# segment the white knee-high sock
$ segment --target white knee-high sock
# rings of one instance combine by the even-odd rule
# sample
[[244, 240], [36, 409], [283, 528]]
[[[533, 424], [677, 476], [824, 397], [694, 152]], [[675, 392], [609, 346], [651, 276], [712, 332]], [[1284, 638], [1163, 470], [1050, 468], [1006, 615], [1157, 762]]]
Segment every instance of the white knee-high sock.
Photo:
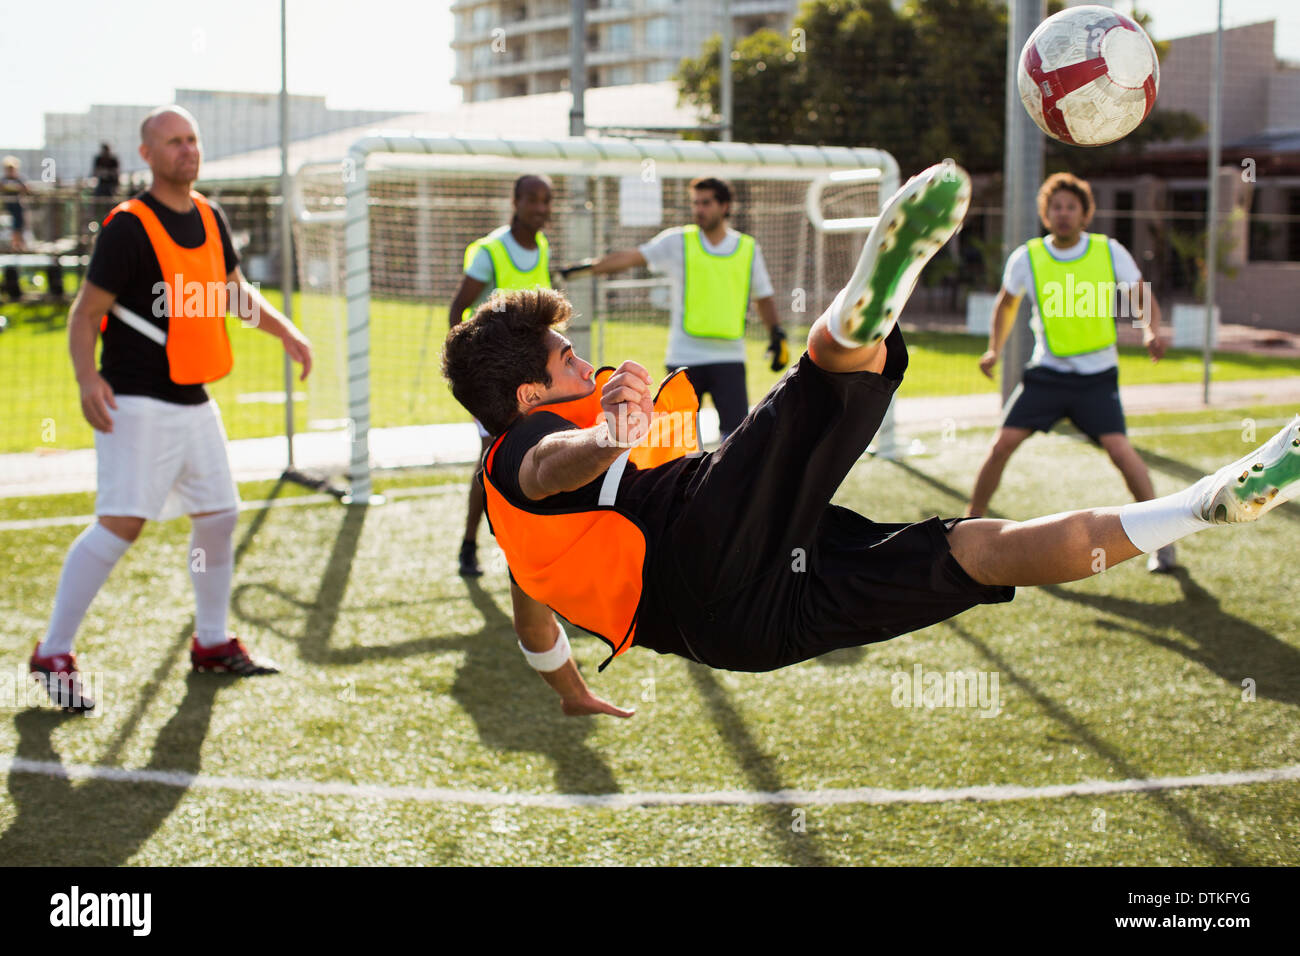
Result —
[[192, 519], [192, 532], [189, 564], [196, 602], [196, 637], [201, 647], [213, 647], [225, 642], [228, 609], [233, 571], [233, 533], [238, 517], [238, 510], [233, 509]]
[[1119, 511], [1122, 526], [1130, 541], [1143, 552], [1151, 553], [1188, 535], [1212, 526], [1196, 512], [1195, 503], [1200, 497], [1198, 490], [1203, 483], [1213, 480], [1213, 476], [1208, 476], [1194, 485], [1175, 494], [1143, 502], [1137, 502], [1122, 506]]
[[43, 656], [72, 653], [75, 635], [90, 605], [117, 562], [132, 544], [112, 533], [96, 521], [75, 539], [65, 559], [56, 594], [55, 603], [46, 635], [37, 652]]

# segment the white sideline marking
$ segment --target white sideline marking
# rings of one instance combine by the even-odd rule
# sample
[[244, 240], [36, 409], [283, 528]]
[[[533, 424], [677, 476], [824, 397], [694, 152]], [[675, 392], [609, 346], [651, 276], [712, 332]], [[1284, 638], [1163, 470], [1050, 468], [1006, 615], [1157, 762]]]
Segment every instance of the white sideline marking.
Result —
[[12, 773], [29, 773], [74, 780], [98, 779], [125, 783], [149, 783], [181, 788], [340, 797], [398, 802], [437, 803], [482, 806], [513, 806], [557, 809], [703, 805], [710, 806], [782, 805], [925, 804], [966, 801], [995, 802], [1158, 791], [1202, 787], [1247, 785], [1300, 779], [1300, 764], [1271, 769], [1113, 781], [1092, 781], [1036, 787], [1013, 785], [990, 785], [959, 788], [894, 790], [867, 787], [824, 790], [785, 789], [778, 791], [639, 792], [591, 795], [583, 794], [512, 793], [430, 787], [373, 785], [296, 780], [272, 780], [96, 766], [0, 757], [0, 770]]
[[[85, 525], [95, 520], [95, 514], [56, 516], [32, 519], [17, 519], [0, 522], [0, 532], [75, 525]], [[337, 501], [330, 494], [314, 493], [282, 499], [246, 501], [240, 503], [240, 512], [321, 504]], [[383, 493], [388, 500], [407, 498], [435, 496], [454, 492], [464, 494], [467, 483], [455, 482], [428, 486], [394, 489]]]

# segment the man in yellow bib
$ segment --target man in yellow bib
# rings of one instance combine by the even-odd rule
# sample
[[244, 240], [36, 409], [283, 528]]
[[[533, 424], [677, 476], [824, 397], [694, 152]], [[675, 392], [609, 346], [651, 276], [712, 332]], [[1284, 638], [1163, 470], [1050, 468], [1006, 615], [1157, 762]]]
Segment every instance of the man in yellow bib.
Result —
[[[1137, 502], [1155, 498], [1148, 468], [1129, 442], [1118, 387], [1116, 319], [1130, 319], [1144, 327], [1143, 341], [1153, 361], [1161, 359], [1165, 348], [1160, 338], [1161, 312], [1130, 253], [1114, 239], [1084, 231], [1096, 207], [1089, 183], [1065, 172], [1047, 178], [1037, 195], [1040, 218], [1050, 235], [1022, 244], [1009, 257], [995, 307], [988, 349], [980, 359], [980, 369], [990, 377], [1014, 322], [1022, 296], [1029, 294], [1035, 347], [1021, 384], [1007, 402], [1003, 422], [978, 473], [967, 514], [983, 517], [1011, 454], [1035, 431], [1049, 431], [1059, 419], [1067, 418], [1107, 452]], [[1164, 572], [1174, 568], [1175, 552], [1171, 543], [1148, 556], [1148, 570]]]
[[744, 336], [746, 311], [751, 297], [770, 336], [768, 352], [774, 372], [783, 369], [790, 361], [785, 333], [779, 324], [772, 285], [760, 248], [754, 238], [728, 227], [732, 198], [731, 186], [720, 178], [708, 177], [691, 181], [693, 225], [667, 229], [639, 247], [613, 252], [595, 261], [575, 264], [560, 270], [565, 279], [586, 273], [606, 274], [640, 266], [668, 276], [673, 284], [666, 364], [669, 371], [684, 367], [699, 399], [710, 394], [719, 416], [721, 438], [726, 439], [740, 424], [748, 412]]
[[[220, 412], [203, 387], [230, 372], [232, 355], [226, 328], [227, 309], [263, 332], [276, 336], [306, 378], [312, 363], [308, 340], [243, 277], [223, 213], [193, 189], [203, 155], [196, 122], [186, 110], [170, 105], [152, 111], [142, 123], [140, 153], [153, 174], [150, 188], [117, 207], [105, 221], [68, 320], [69, 345], [85, 418], [94, 429], [97, 464], [96, 520], [77, 537], [65, 559], [47, 632], [30, 659], [29, 669], [62, 709], [85, 712], [96, 705], [82, 687], [73, 650], [74, 637], [89, 606], [115, 566], [148, 522], [188, 514], [193, 528], [188, 560], [196, 604], [195, 631], [190, 650], [192, 669], [248, 676], [276, 672], [271, 662], [255, 659], [226, 627], [233, 570], [233, 533], [237, 522], [239, 498], [229, 464]], [[104, 333], [99, 370], [95, 366], [96, 338]]]
[[[552, 185], [548, 177], [539, 175], [522, 175], [514, 182], [512, 222], [471, 243], [465, 250], [462, 280], [449, 308], [449, 323], [451, 328], [467, 317], [496, 290], [551, 288], [549, 242], [542, 230], [550, 220]], [[482, 575], [476, 553], [477, 532], [484, 512], [484, 493], [480, 484], [473, 480], [470, 485], [465, 531], [459, 554], [459, 574], [468, 577]], [[492, 437], [481, 421], [475, 418], [484, 454], [491, 445]]]

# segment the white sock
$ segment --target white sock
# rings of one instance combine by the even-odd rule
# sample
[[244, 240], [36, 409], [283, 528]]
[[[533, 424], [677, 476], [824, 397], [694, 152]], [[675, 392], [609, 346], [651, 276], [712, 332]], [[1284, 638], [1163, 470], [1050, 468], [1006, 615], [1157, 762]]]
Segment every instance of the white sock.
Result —
[[75, 539], [65, 559], [56, 594], [55, 603], [45, 638], [41, 642], [38, 652], [41, 656], [72, 654], [75, 635], [90, 605], [117, 562], [129, 548], [131, 543], [115, 535], [96, 521]]
[[1200, 517], [1195, 508], [1199, 488], [1203, 483], [1213, 480], [1213, 476], [1208, 476], [1181, 492], [1152, 500], [1124, 505], [1119, 511], [1122, 527], [1130, 541], [1144, 553], [1151, 553], [1188, 535], [1212, 526], [1209, 522]]
[[238, 510], [232, 509], [192, 519], [192, 532], [189, 564], [196, 602], [196, 637], [200, 647], [214, 647], [227, 641], [227, 618], [233, 571], [233, 533], [238, 517]]

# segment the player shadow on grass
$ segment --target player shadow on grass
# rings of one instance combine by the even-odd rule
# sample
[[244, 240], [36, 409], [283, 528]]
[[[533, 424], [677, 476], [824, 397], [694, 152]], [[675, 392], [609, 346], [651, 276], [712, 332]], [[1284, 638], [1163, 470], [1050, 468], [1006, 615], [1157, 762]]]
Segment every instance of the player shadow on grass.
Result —
[[[1062, 725], [1125, 778], [1145, 778], [1145, 771], [1131, 764], [1120, 751], [1094, 734], [1064, 707], [1016, 672], [1014, 668], [982, 641], [967, 631], [958, 618], [943, 623], [993, 662], [1000, 672], [1030, 697], [1056, 722]], [[1245, 865], [1250, 862], [1234, 848], [1224, 843], [1209, 827], [1163, 793], [1157, 791], [1147, 794], [1175, 819], [1189, 836], [1209, 853], [1216, 865]], [[1049, 586], [1039, 589], [1059, 598], [1088, 601], [1105, 601], [1116, 615], [1123, 616], [1125, 610], [1135, 614], [1147, 614], [1162, 625], [1168, 622], [1170, 605], [1160, 605], [1069, 591], [1059, 586]], [[1147, 451], [1141, 451], [1151, 466], [1173, 474], [1189, 484], [1203, 476], [1198, 469]], [[940, 480], [902, 461], [894, 461], [894, 465], [958, 502], [965, 502], [964, 494]], [[1192, 582], [1186, 571], [1180, 568], [1177, 576], [1186, 594], [1206, 593]], [[1215, 626], [1235, 626], [1241, 620], [1221, 613]], [[1189, 619], [1203, 624], [1205, 608], [1199, 612], [1190, 614]], [[1269, 635], [1264, 635], [1264, 641], [1255, 641], [1257, 648], [1266, 643], [1274, 645], [1279, 643]], [[990, 510], [990, 517], [1004, 516]], [[1246, 624], [1260, 635], [1259, 628]], [[1185, 654], [1187, 649], [1174, 647]]]
[[573, 718], [562, 715], [558, 696], [528, 666], [518, 648], [512, 620], [476, 579], [465, 579], [470, 600], [482, 615], [485, 623], [479, 633], [440, 643], [440, 648], [465, 654], [450, 693], [475, 724], [481, 744], [491, 750], [539, 753], [554, 763], [556, 790], [561, 793], [612, 794], [621, 790], [610, 768], [586, 740], [597, 727], [595, 721], [615, 718]]
[[[1061, 600], [1077, 603], [1117, 618], [1125, 618], [1142, 627], [1128, 627], [1099, 618], [1095, 623], [1100, 627], [1134, 634], [1152, 644], [1178, 654], [1217, 675], [1229, 685], [1232, 695], [1239, 695], [1244, 679], [1254, 680], [1256, 695], [1300, 707], [1300, 652], [1250, 621], [1223, 609], [1221, 599], [1196, 583], [1186, 568], [1178, 567], [1168, 574], [1178, 582], [1184, 597], [1170, 603], [1154, 603], [1051, 586], [1039, 589]], [[1192, 641], [1192, 645], [1169, 638], [1163, 633], [1173, 627]]]
[[[375, 660], [408, 658], [436, 654], [462, 654], [466, 657], [451, 692], [453, 697], [474, 721], [484, 747], [495, 750], [535, 752], [552, 760], [559, 793], [615, 793], [619, 788], [609, 767], [584, 742], [595, 727], [591, 720], [563, 717], [553, 692], [528, 667], [516, 646], [512, 620], [476, 580], [465, 580], [469, 598], [485, 619], [481, 632], [458, 636], [431, 635], [385, 645], [337, 648], [329, 646], [340, 616], [369, 509], [364, 504], [346, 508], [312, 600], [300, 598], [269, 582], [251, 582], [238, 586], [232, 595], [232, 609], [241, 620], [267, 630], [296, 645], [302, 661], [319, 666], [353, 665]], [[306, 613], [299, 634], [288, 631], [273, 618], [252, 609], [266, 604], [269, 594]], [[352, 611], [463, 601], [463, 595], [348, 608]]]
[[[1064, 729], [1069, 735], [1111, 766], [1122, 779], [1142, 779], [1148, 776], [1146, 771], [1130, 762], [1121, 750], [1095, 733], [1064, 706], [1019, 673], [1013, 665], [986, 643], [965, 629], [957, 618], [944, 622], [941, 626], [948, 627], [960, 638], [972, 646], [996, 667], [1008, 684], [1026, 695], [1055, 723]], [[1225, 843], [1209, 824], [1196, 817], [1176, 798], [1165, 792], [1153, 790], [1143, 793], [1142, 797], [1155, 803], [1181, 826], [1188, 837], [1200, 846], [1217, 866], [1245, 866], [1252, 862], [1237, 849]], [[1081, 816], [1087, 813], [1087, 809], [1079, 811]]]
[[[315, 598], [306, 601], [269, 582], [253, 582], [239, 585], [232, 596], [232, 610], [241, 620], [272, 632], [298, 646], [303, 661], [322, 666], [350, 665], [371, 660], [457, 652], [466, 655], [450, 694], [475, 723], [481, 743], [490, 750], [539, 753], [555, 765], [555, 783], [558, 793], [613, 794], [621, 790], [609, 766], [585, 743], [600, 718], [571, 718], [563, 716], [553, 691], [529, 668], [518, 650], [511, 617], [476, 579], [464, 579], [469, 598], [483, 617], [484, 627], [476, 634], [453, 637], [435, 635], [374, 647], [330, 648], [330, 641], [339, 619], [368, 512], [366, 505], [347, 508], [322, 573]], [[757, 791], [783, 790], [774, 761], [761, 750], [714, 675], [704, 667], [691, 666], [691, 674], [721, 736]], [[789, 861], [803, 865], [825, 865], [812, 839], [791, 829], [789, 807], [774, 806], [769, 809], [770, 822]], [[254, 594], [275, 596], [307, 614], [300, 634], [289, 633], [276, 619], [251, 609], [268, 602], [251, 599]], [[464, 600], [459, 595], [346, 609], [366, 610]]]
[[[115, 866], [127, 863], [172, 814], [188, 791], [185, 777], [201, 772], [201, 749], [209, 729], [217, 691], [239, 680], [231, 674], [187, 674], [186, 696], [156, 738], [147, 770], [178, 775], [174, 783], [130, 782], [99, 778], [74, 782], [67, 777], [52, 740], [53, 732], [65, 722], [92, 719], [45, 708], [28, 709], [14, 717], [18, 738], [15, 758], [35, 765], [11, 767], [7, 790], [17, 809], [15, 820], [0, 836], [0, 861], [10, 864], [81, 866]], [[189, 642], [193, 626], [192, 618], [180, 631], [150, 678], [134, 692], [135, 700], [96, 766], [114, 768], [162, 685], [174, 671], [178, 656]], [[264, 524], [270, 509], [257, 511], [233, 553], [236, 567]], [[266, 499], [274, 499], [282, 489], [283, 479], [274, 486]], [[113, 699], [100, 699], [99, 708], [113, 708]]]
[[[13, 822], [0, 836], [0, 860], [12, 865], [115, 866], [126, 864], [168, 819], [188, 792], [184, 776], [200, 773], [202, 745], [207, 736], [217, 692], [237, 679], [230, 675], [190, 674], [184, 699], [158, 735], [146, 770], [180, 775], [175, 783], [131, 782], [99, 778], [81, 781], [68, 780], [51, 737], [64, 722], [88, 719], [49, 709], [28, 709], [14, 718], [18, 736], [16, 758], [29, 764], [12, 767], [8, 776], [8, 792], [18, 811]], [[202, 825], [202, 817], [196, 817], [196, 828]]]

